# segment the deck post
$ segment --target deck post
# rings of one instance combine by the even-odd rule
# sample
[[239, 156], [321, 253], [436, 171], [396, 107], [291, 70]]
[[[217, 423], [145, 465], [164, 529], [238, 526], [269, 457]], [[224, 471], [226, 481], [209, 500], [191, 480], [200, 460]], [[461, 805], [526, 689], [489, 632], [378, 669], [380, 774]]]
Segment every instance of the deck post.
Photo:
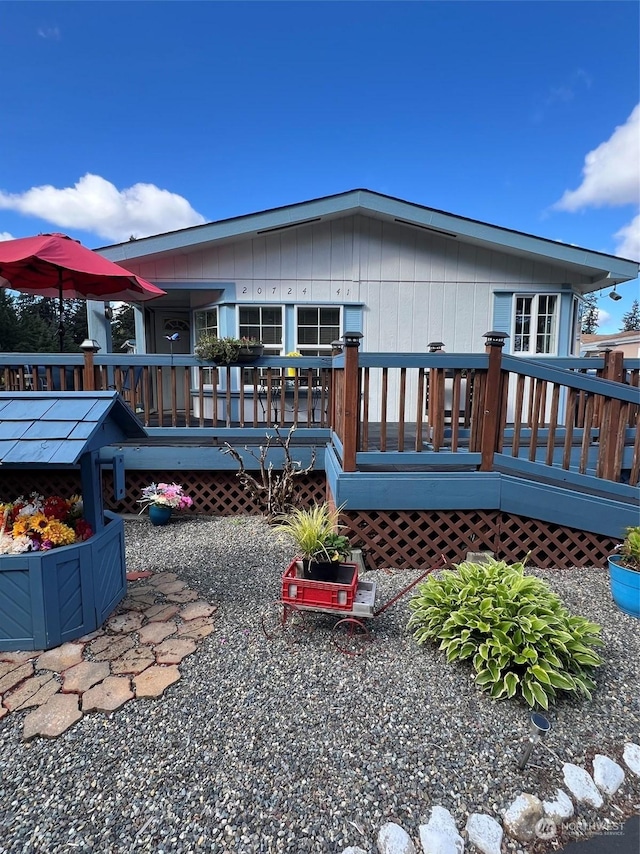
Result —
[[506, 338], [510, 337], [506, 333], [495, 331], [490, 331], [483, 336], [486, 340], [485, 351], [489, 357], [482, 417], [481, 460], [480, 471], [492, 471], [495, 451], [498, 443], [499, 420], [501, 411], [501, 394], [502, 390], [501, 373], [502, 350]]
[[359, 332], [345, 332], [342, 338], [344, 350], [343, 418], [343, 454], [342, 467], [344, 472], [355, 472], [359, 425], [360, 386], [358, 349], [363, 335]]
[[[607, 436], [600, 436], [600, 442], [604, 447], [602, 477], [608, 480], [618, 480], [616, 473], [616, 462], [617, 440], [621, 407], [619, 400], [607, 399], [603, 405], [608, 409], [600, 424], [600, 432], [606, 430]], [[606, 353], [603, 378], [615, 382], [624, 382], [624, 352], [616, 350], [611, 350]]]
[[90, 339], [86, 339], [79, 345], [84, 355], [83, 388], [84, 391], [95, 391], [95, 379], [94, 356], [101, 348], [97, 341]]

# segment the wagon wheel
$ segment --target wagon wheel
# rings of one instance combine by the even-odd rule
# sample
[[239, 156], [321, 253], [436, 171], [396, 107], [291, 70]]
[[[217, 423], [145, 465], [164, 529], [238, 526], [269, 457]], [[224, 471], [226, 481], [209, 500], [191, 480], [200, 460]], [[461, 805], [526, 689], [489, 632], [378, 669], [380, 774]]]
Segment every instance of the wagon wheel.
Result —
[[300, 641], [302, 632], [305, 628], [302, 613], [293, 605], [277, 600], [265, 605], [261, 615], [261, 623], [264, 634], [270, 640], [282, 635], [288, 642], [295, 643]]
[[373, 637], [366, 625], [361, 621], [352, 617], [346, 617], [338, 621], [334, 626], [332, 632], [332, 638], [335, 645], [339, 651], [346, 655], [355, 657], [364, 653], [373, 639]]

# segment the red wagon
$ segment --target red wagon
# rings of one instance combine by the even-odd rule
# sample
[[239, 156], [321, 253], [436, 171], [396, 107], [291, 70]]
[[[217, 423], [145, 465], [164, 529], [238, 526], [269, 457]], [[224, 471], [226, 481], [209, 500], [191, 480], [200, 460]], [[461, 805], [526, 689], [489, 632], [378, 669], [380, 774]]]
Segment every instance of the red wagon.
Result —
[[334, 580], [330, 581], [311, 580], [302, 576], [300, 559], [294, 559], [282, 576], [281, 598], [264, 609], [262, 616], [262, 626], [265, 636], [270, 639], [282, 634], [291, 642], [299, 641], [302, 632], [309, 629], [309, 624], [303, 619], [305, 611], [335, 615], [339, 618], [332, 628], [333, 641], [341, 652], [350, 655], [362, 654], [372, 637], [364, 620], [378, 616], [423, 580], [429, 574], [445, 565], [446, 559], [441, 555], [438, 561], [427, 569], [389, 600], [376, 609], [376, 581], [359, 579], [359, 563], [342, 563]]

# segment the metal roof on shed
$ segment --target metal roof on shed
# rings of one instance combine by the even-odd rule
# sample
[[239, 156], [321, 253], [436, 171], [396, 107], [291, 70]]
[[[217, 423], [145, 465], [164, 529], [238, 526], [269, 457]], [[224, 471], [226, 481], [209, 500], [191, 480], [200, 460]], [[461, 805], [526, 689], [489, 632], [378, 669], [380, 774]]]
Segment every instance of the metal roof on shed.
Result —
[[147, 435], [144, 427], [115, 391], [103, 392], [0, 392], [0, 464], [37, 466], [52, 465], [76, 465], [83, 454], [129, 438], [142, 438]]

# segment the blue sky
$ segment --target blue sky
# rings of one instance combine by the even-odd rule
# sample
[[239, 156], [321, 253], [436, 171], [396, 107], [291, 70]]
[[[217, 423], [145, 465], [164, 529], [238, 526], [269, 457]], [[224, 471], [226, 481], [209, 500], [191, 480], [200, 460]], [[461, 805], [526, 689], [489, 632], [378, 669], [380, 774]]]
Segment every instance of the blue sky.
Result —
[[[639, 5], [635, 2], [449, 2], [125, 2], [3, 2], [0, 24], [1, 84], [0, 89], [0, 235], [6, 239], [55, 230], [65, 231], [92, 247], [246, 213], [362, 187], [483, 221], [625, 257], [640, 258], [639, 172]], [[603, 291], [601, 332], [613, 332], [639, 292], [637, 281], [618, 288], [624, 299], [614, 304]]]

